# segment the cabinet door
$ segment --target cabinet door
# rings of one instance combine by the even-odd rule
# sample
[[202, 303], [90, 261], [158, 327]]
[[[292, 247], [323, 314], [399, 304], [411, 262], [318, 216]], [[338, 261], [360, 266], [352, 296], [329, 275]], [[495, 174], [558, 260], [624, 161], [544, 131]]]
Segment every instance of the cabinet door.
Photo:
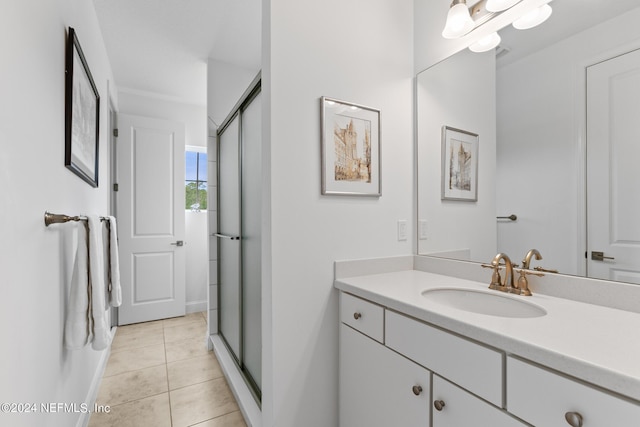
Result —
[[494, 427], [521, 427], [526, 425], [512, 417], [505, 412], [476, 397], [447, 381], [433, 374], [433, 427], [489, 426]]
[[573, 424], [588, 427], [610, 426], [621, 427], [635, 427], [640, 426], [640, 405], [636, 402], [621, 399], [602, 391], [564, 377], [542, 368], [530, 364], [512, 357], [507, 357], [507, 409], [519, 417], [537, 426], [552, 427], [566, 427], [570, 425], [566, 419], [567, 416], [582, 419], [582, 425], [576, 419]]
[[344, 324], [340, 324], [340, 377], [339, 381], [340, 403], [340, 427], [425, 427], [429, 426], [430, 384], [430, 372]]

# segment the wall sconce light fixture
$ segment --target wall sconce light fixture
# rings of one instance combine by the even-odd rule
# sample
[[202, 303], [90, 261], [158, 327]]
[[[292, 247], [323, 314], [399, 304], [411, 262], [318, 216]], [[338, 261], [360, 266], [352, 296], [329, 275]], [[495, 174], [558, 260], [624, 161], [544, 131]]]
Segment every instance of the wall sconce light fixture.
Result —
[[552, 8], [547, 4], [545, 4], [525, 14], [521, 17], [513, 22], [513, 27], [517, 29], [523, 30], [532, 28], [544, 22], [551, 16], [552, 12]]
[[[480, 0], [468, 8], [465, 0], [453, 0], [450, 7], [442, 36], [448, 39], [460, 39], [518, 4], [518, 9], [515, 8], [509, 12], [513, 16], [505, 23], [500, 24], [497, 28], [498, 30], [510, 23], [517, 29], [527, 29], [532, 28], [544, 22], [551, 16], [552, 8], [547, 3], [553, 0], [548, 0], [540, 6], [541, 1], [536, 2], [525, 0]], [[496, 31], [487, 35], [488, 31], [478, 32], [477, 39], [468, 48], [475, 52], [484, 52], [494, 48], [500, 43], [501, 39]], [[527, 9], [526, 3], [531, 3]]]
[[504, 10], [508, 9], [520, 1], [521, 0], [487, 0], [485, 7], [487, 11], [492, 12], [500, 12]]
[[482, 38], [468, 47], [473, 52], [479, 53], [488, 51], [498, 46], [501, 42], [501, 38], [497, 32], [494, 32]]
[[466, 5], [466, 0], [453, 0], [448, 13], [446, 23], [442, 34], [443, 38], [452, 39], [458, 38], [471, 31], [475, 26], [474, 22], [471, 17], [469, 10]]

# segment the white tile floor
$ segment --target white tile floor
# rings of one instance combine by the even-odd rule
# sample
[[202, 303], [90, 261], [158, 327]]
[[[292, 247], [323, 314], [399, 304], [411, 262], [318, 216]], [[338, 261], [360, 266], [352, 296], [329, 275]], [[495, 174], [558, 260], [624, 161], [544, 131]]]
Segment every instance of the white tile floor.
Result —
[[206, 327], [205, 313], [194, 313], [187, 316], [118, 327], [112, 346], [111, 354], [100, 387], [96, 404], [110, 406], [110, 413], [93, 413], [88, 427], [116, 426], [121, 427], [186, 427], [190, 426], [205, 427], [246, 427], [245, 423], [213, 352], [207, 351], [205, 343]]

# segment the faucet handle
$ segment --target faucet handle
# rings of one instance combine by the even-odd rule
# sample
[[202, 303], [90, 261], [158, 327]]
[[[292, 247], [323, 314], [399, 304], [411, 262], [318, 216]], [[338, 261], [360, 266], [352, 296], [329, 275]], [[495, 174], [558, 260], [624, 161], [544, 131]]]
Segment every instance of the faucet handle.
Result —
[[501, 266], [500, 264], [495, 264], [491, 263], [493, 264], [482, 264], [480, 265], [484, 268], [489, 268], [493, 269], [493, 272], [490, 285], [489, 284], [489, 289], [494, 289], [494, 290], [502, 288], [500, 272], [499, 270]]
[[542, 267], [538, 266], [537, 266], [533, 269], [540, 272], [557, 273], [558, 273], [558, 270], [554, 269], [546, 269]]
[[533, 275], [538, 276], [543, 278], [544, 274], [530, 271], [531, 270], [520, 269], [518, 271], [520, 275], [517, 282], [518, 295], [531, 296], [532, 294], [528, 286], [528, 280], [526, 275]]

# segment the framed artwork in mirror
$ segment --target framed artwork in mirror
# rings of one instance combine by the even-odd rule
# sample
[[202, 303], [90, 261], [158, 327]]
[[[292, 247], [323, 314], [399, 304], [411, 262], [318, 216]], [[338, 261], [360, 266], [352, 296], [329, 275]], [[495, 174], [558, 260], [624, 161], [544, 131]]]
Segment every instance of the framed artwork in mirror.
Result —
[[477, 194], [478, 162], [478, 135], [474, 133], [446, 126], [442, 127], [442, 183], [441, 200], [474, 201], [478, 200]]
[[373, 196], [377, 197], [381, 196], [381, 161], [380, 110], [348, 102], [341, 101], [326, 97], [321, 97], [321, 157], [322, 161], [321, 170], [321, 195]]
[[74, 29], [69, 27], [66, 52], [65, 111], [65, 166], [93, 187], [98, 187], [99, 143], [99, 105], [100, 97]]

